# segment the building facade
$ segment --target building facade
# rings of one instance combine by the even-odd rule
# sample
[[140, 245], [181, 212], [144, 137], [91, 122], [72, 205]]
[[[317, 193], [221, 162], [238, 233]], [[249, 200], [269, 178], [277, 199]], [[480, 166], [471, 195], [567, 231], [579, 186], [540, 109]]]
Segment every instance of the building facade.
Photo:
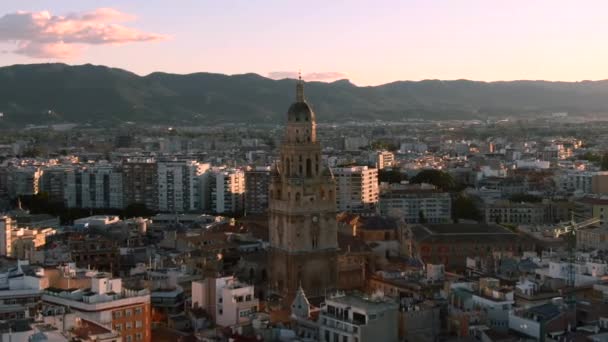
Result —
[[195, 211], [201, 207], [201, 190], [200, 183], [201, 175], [209, 169], [209, 164], [202, 164], [192, 160], [176, 161], [158, 161], [158, 210], [162, 212], [182, 212]]
[[271, 167], [256, 167], [245, 171], [245, 214], [262, 214], [268, 212], [269, 188], [271, 173]]
[[336, 206], [339, 211], [351, 211], [371, 210], [375, 209], [378, 202], [378, 196], [379, 192], [378, 183], [378, 174], [377, 169], [364, 166], [355, 166], [351, 167], [344, 167], [332, 169], [336, 182]]

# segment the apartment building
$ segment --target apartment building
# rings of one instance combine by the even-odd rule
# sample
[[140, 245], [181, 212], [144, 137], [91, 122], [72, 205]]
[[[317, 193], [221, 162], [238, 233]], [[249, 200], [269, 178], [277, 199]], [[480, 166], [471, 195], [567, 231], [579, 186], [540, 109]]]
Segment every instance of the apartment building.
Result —
[[253, 167], [245, 171], [245, 214], [262, 214], [268, 211], [269, 195], [269, 188], [271, 173], [271, 169], [268, 165], [263, 167]]
[[205, 164], [192, 160], [174, 160], [170, 161], [159, 161], [157, 166], [158, 178], [158, 210], [162, 212], [186, 212], [198, 210], [201, 206], [201, 177], [209, 168], [209, 164]]
[[353, 212], [369, 210], [374, 210], [378, 202], [379, 191], [378, 182], [378, 173], [377, 169], [364, 166], [354, 166], [350, 167], [341, 167], [332, 169], [336, 182], [336, 206], [339, 211], [348, 211]]
[[447, 223], [451, 222], [451, 198], [449, 193], [432, 188], [426, 188], [418, 186], [382, 190], [379, 201], [379, 210], [381, 215], [396, 216], [404, 219], [408, 223], [422, 223], [421, 221], [428, 223]]
[[319, 341], [327, 342], [340, 341], [338, 342], [398, 341], [398, 304], [390, 299], [381, 297], [367, 297], [356, 295], [337, 294], [326, 298], [325, 305], [321, 307], [319, 318]]
[[209, 278], [202, 280], [192, 282], [192, 304], [193, 308], [203, 308], [212, 316], [216, 324], [223, 327], [243, 325], [250, 323], [252, 315], [258, 311], [259, 301], [255, 298], [253, 286], [239, 282], [234, 276], [218, 278]]
[[147, 342], [152, 341], [150, 317], [150, 295], [147, 289], [130, 289], [123, 287], [121, 278], [110, 278], [103, 275], [97, 275], [91, 279], [91, 289], [63, 289], [47, 288], [42, 295], [42, 301], [49, 304], [66, 307], [76, 312], [83, 318], [98, 322], [109, 329], [115, 330], [121, 334], [122, 341], [129, 342], [140, 341]]

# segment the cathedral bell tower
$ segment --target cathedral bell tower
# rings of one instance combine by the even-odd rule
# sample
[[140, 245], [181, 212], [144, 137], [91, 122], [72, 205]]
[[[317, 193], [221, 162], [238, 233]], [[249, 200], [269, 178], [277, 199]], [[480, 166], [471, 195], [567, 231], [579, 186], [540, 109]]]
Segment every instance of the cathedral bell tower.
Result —
[[337, 284], [337, 229], [335, 195], [335, 181], [330, 170], [321, 163], [321, 146], [317, 140], [315, 114], [304, 98], [304, 84], [300, 77], [296, 87], [296, 100], [288, 110], [285, 136], [280, 149], [280, 160], [274, 169], [270, 187], [269, 217], [270, 261], [270, 288], [290, 304], [300, 285], [310, 298], [321, 297], [335, 289]]

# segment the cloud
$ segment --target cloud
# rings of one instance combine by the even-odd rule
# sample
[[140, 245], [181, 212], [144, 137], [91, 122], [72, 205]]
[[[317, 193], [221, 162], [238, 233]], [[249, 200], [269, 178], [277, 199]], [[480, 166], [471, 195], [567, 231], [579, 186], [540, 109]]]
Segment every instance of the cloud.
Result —
[[0, 18], [0, 42], [8, 42], [17, 46], [10, 52], [34, 58], [49, 58], [64, 59], [77, 56], [87, 45], [114, 45], [141, 42], [157, 41], [167, 39], [167, 35], [143, 32], [133, 28], [127, 27], [118, 23], [134, 20], [136, 17], [111, 8], [99, 8], [90, 12], [69, 14], [64, 16], [52, 15], [49, 11], [35, 12], [26, 12], [22, 11], [6, 14]]
[[[314, 72], [310, 73], [302, 74], [302, 79], [306, 81], [332, 81], [347, 78], [348, 75], [341, 72], [332, 71], [328, 72]], [[290, 78], [294, 79], [299, 77], [299, 73], [294, 71], [275, 71], [268, 73], [268, 77], [274, 79], [281, 79]]]

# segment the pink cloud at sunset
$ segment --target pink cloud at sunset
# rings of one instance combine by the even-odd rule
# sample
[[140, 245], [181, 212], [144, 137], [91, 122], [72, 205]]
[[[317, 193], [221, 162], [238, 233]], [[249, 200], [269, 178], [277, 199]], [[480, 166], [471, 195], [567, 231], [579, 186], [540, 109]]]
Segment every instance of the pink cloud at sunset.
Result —
[[15, 44], [15, 49], [9, 52], [35, 58], [48, 58], [65, 59], [75, 57], [88, 45], [112, 45], [163, 40], [169, 38], [165, 35], [143, 32], [136, 29], [124, 26], [116, 23], [134, 20], [135, 17], [111, 8], [99, 8], [94, 11], [63, 16], [53, 15], [49, 11], [33, 12], [18, 11], [14, 13], [10, 13], [0, 17], [0, 41]]
[[[347, 74], [341, 72], [332, 71], [328, 72], [314, 72], [310, 73], [302, 74], [302, 78], [307, 81], [332, 81], [347, 78]], [[295, 71], [275, 71], [268, 73], [268, 77], [274, 79], [279, 79], [290, 78], [294, 79], [299, 77], [299, 73]]]

